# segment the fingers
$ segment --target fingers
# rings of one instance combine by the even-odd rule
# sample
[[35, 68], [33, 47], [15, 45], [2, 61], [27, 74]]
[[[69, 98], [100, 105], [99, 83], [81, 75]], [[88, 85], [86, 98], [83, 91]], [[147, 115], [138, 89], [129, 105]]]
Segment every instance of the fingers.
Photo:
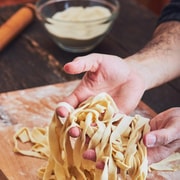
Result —
[[144, 140], [146, 146], [149, 147], [154, 147], [158, 146], [167, 145], [172, 142], [176, 140], [177, 138], [177, 133], [178, 133], [176, 129], [177, 128], [170, 128], [166, 129], [162, 129], [154, 131], [151, 132], [145, 135]]
[[[89, 55], [75, 58], [72, 62], [65, 64], [64, 69], [67, 73], [72, 74], [77, 74], [85, 72], [87, 72], [85, 76], [83, 78], [80, 83], [77, 87], [73, 92], [73, 93], [63, 99], [63, 101], [68, 103], [74, 107], [77, 107], [78, 104], [85, 100], [92, 95], [93, 95], [94, 90], [96, 87], [94, 84], [94, 80], [96, 83], [96, 80], [90, 78], [89, 73], [92, 77], [92, 72], [96, 72], [96, 71], [99, 67], [100, 63], [102, 60], [104, 56], [99, 54], [91, 54]], [[59, 108], [58, 110], [57, 108], [57, 113], [62, 116], [67, 116], [67, 111], [64, 110], [66, 109]]]
[[160, 129], [162, 130], [153, 131], [145, 135], [144, 140], [144, 144], [147, 146], [148, 150], [148, 162], [149, 164], [153, 163], [158, 162], [163, 159], [167, 157], [172, 153], [176, 151], [180, 148], [180, 141], [173, 135], [177, 133], [177, 132], [172, 129]]
[[144, 144], [148, 147], [154, 147], [156, 143], [156, 136], [154, 134], [148, 133], [150, 134], [146, 134], [144, 137]]
[[[64, 98], [62, 101], [65, 102], [71, 106], [75, 108], [89, 96], [90, 96], [86, 89], [86, 87], [83, 88], [81, 85], [82, 88], [79, 88], [79, 85], [69, 96], [65, 97]], [[68, 113], [70, 112], [66, 107], [62, 106], [58, 106], [56, 110], [57, 114], [62, 117], [67, 117]], [[82, 92], [83, 90], [83, 94]]]
[[[82, 102], [88, 98], [93, 95], [91, 91], [90, 92], [86, 86], [79, 85], [69, 96], [65, 97], [64, 98], [62, 101], [65, 102], [74, 108], [75, 108]], [[67, 117], [70, 112], [66, 107], [62, 106], [58, 106], [56, 109], [56, 113], [61, 117]]]
[[[74, 108], [69, 104], [71, 103], [67, 103], [67, 101], [65, 102], [61, 102], [57, 105], [59, 106], [56, 110], [56, 112], [62, 119], [68, 116], [68, 112], [69, 114]], [[81, 131], [79, 127], [74, 127], [70, 128], [68, 132], [71, 137], [75, 138], [80, 136]]]
[[146, 134], [144, 138], [144, 142], [147, 147], [166, 146], [176, 140], [180, 139], [180, 132], [179, 134], [180, 129], [179, 125], [180, 119], [180, 108], [172, 108], [168, 110], [161, 113], [154, 118], [150, 121], [151, 130], [153, 130], [150, 133]]
[[89, 160], [96, 161], [96, 153], [94, 149], [86, 149], [88, 150], [84, 151], [83, 156], [83, 158]]
[[68, 132], [71, 137], [76, 138], [80, 136], [81, 132], [80, 128], [78, 127], [73, 127], [71, 128], [70, 128]]
[[72, 62], [65, 64], [64, 69], [67, 73], [72, 74], [78, 74], [84, 72], [89, 71], [93, 72], [96, 71], [99, 65], [99, 63], [101, 60], [103, 55], [97, 54], [91, 54], [89, 55], [75, 58]]
[[66, 108], [61, 106], [62, 107], [57, 107], [56, 110], [57, 115], [59, 115], [61, 117], [67, 117], [69, 112], [68, 111]]
[[180, 148], [180, 140], [177, 140], [173, 141], [170, 143], [164, 146], [159, 146], [148, 148], [148, 164], [152, 164], [153, 163], [158, 162], [166, 158], [170, 155], [175, 152], [179, 152]]
[[66, 117], [68, 113], [72, 111], [74, 109], [73, 106], [69, 105], [71, 104], [66, 101], [62, 101], [64, 102], [60, 102], [57, 106], [58, 106], [56, 109], [57, 116], [58, 115], [61, 117]]
[[104, 162], [100, 161], [98, 161], [96, 162], [96, 155], [96, 153], [94, 149], [87, 149], [83, 154], [83, 158], [89, 160], [93, 161], [97, 163], [96, 164], [96, 168], [99, 169], [103, 170], [104, 168]]
[[148, 158], [149, 164], [160, 161], [161, 160], [167, 157], [172, 153], [178, 151], [179, 151], [180, 147], [180, 132], [179, 134], [180, 128], [179, 124], [180, 120], [180, 108], [171, 108], [161, 113], [154, 118], [150, 121], [151, 131], [144, 136], [144, 143], [148, 148]]
[[101, 161], [97, 161], [96, 164], [96, 168], [99, 169], [103, 170], [105, 165], [104, 162]]
[[156, 130], [166, 128], [172, 127], [176, 127], [177, 130], [178, 128], [180, 132], [180, 126], [178, 125], [180, 120], [180, 107], [173, 107], [175, 108], [171, 108], [163, 112], [162, 112], [156, 116], [152, 119], [151, 120], [150, 122], [151, 130]]
[[148, 162], [149, 166], [150, 164], [158, 162], [162, 160], [163, 159], [164, 159], [170, 155], [169, 150], [168, 152], [167, 148], [163, 147], [155, 147], [153, 148], [148, 148], [147, 150]]

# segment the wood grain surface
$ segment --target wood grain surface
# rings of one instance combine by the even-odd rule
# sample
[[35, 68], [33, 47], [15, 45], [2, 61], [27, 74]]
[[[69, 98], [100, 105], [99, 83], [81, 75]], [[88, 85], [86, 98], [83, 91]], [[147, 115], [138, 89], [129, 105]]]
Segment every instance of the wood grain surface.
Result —
[[[0, 126], [0, 144], [2, 148], [0, 150], [0, 180], [4, 180], [3, 172], [10, 180], [33, 180], [37, 178], [36, 174], [37, 170], [45, 161], [22, 156], [12, 153], [13, 146], [12, 137], [16, 130], [23, 126], [33, 127], [34, 126], [45, 126], [50, 122], [54, 109], [61, 98], [71, 92], [79, 81], [71, 81], [81, 78], [82, 74], [77, 76], [71, 75], [67, 75], [63, 70], [63, 65], [77, 56], [87, 54], [75, 54], [66, 52], [57, 47], [52, 41], [36, 17], [33, 22], [6, 47], [0, 54], [0, 93]], [[136, 52], [144, 46], [151, 37], [158, 17], [146, 9], [140, 6], [133, 0], [120, 0], [120, 12], [117, 20], [111, 31], [101, 44], [90, 53], [103, 53], [116, 55], [122, 57], [126, 57]], [[152, 117], [156, 114], [146, 104], [147, 104], [157, 112], [160, 112], [168, 108], [175, 106], [180, 106], [180, 80], [178, 79], [160, 87], [147, 91], [142, 99], [145, 103], [141, 102], [135, 112], [144, 116]], [[2, 0], [0, 3], [0, 26], [23, 5], [7, 6], [9, 2], [16, 4], [20, 1], [7, 0]], [[171, 179], [175, 180], [174, 175], [170, 173], [166, 179]], [[24, 3], [34, 1], [32, 0], [19, 0]], [[159, 179], [163, 179], [161, 175]], [[68, 82], [62, 84], [62, 82]]]
[[[78, 85], [79, 81], [78, 80], [69, 82], [45, 86], [23, 90], [14, 91], [0, 94], [0, 144], [2, 148], [0, 148], [0, 171], [1, 169], [0, 177], [5, 178], [5, 176], [10, 180], [37, 180], [37, 170], [47, 162], [47, 161], [31, 157], [24, 156], [13, 152], [14, 143], [13, 142], [13, 136], [17, 130], [24, 126], [29, 128], [38, 127], [43, 127], [47, 126], [50, 122], [55, 109], [59, 101], [61, 101], [64, 96], [66, 96], [72, 92], [74, 88]], [[151, 118], [155, 115], [154, 111], [147, 106], [142, 101], [131, 115], [139, 114], [145, 117]], [[180, 175], [179, 172], [173, 172], [167, 173], [163, 172], [154, 172], [149, 175], [149, 180], [155, 177], [160, 180], [164, 179], [168, 180], [170, 176], [175, 180]]]
[[26, 179], [29, 180], [33, 180], [37, 179], [37, 170], [46, 162], [40, 159], [24, 156], [18, 154], [13, 152], [13, 146], [14, 148], [13, 140], [13, 136], [18, 129], [25, 126], [30, 128], [35, 127], [44, 127], [48, 125], [51, 120], [53, 114], [58, 102], [60, 101], [62, 97], [68, 95], [76, 86], [79, 81], [75, 81], [69, 83], [53, 85], [24, 90], [5, 93], [0, 94], [0, 145], [4, 148], [0, 148], [0, 168], [1, 170], [9, 180], [22, 180]]
[[[36, 17], [33, 22], [6, 47], [3, 52], [0, 53], [0, 75], [1, 79], [0, 86], [0, 92], [4, 92], [36, 87], [39, 86], [65, 82], [81, 78], [83, 75], [66, 75], [63, 70], [63, 65], [68, 62], [73, 60], [77, 56], [87, 54], [75, 54], [66, 52], [57, 47], [52, 41]], [[116, 21], [111, 31], [98, 47], [88, 53], [103, 53], [116, 55], [122, 57], [126, 57], [136, 52], [144, 46], [151, 37], [157, 21], [158, 17], [132, 0], [120, 0], [120, 12]], [[147, 91], [143, 96], [142, 100], [157, 112], [160, 112], [174, 106], [180, 106], [180, 79], [177, 79], [161, 86]], [[19, 9], [23, 5], [19, 5], [15, 6], [8, 6], [0, 8], [0, 25], [4, 23], [7, 19]]]
[[[13, 136], [18, 129], [25, 126], [30, 128], [37, 127], [43, 127], [47, 126], [50, 122], [55, 109], [58, 103], [62, 98], [62, 97], [66, 96], [72, 92], [79, 82], [80, 81], [72, 81], [67, 83], [57, 84], [29, 89], [16, 91], [5, 93], [0, 94], [0, 143], [2, 148], [0, 148], [0, 168], [4, 174], [8, 177], [9, 180], [24, 180], [25, 178], [28, 180], [33, 180], [37, 179], [37, 169], [46, 162], [40, 159], [23, 156], [13, 152], [14, 143], [13, 145]], [[150, 117], [154, 116], [154, 112], [144, 104], [141, 103], [133, 113], [144, 115], [142, 116]]]

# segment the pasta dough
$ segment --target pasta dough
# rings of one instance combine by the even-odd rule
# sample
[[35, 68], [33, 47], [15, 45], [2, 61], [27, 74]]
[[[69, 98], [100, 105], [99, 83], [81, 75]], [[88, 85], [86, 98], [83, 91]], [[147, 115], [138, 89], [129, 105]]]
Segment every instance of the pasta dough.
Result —
[[[120, 172], [120, 177], [123, 179], [129, 178], [135, 180], [146, 179], [148, 171], [147, 150], [143, 143], [142, 136], [150, 130], [149, 125], [149, 119], [137, 115], [134, 117], [128, 116], [120, 113], [112, 98], [107, 93], [102, 93], [90, 98], [81, 104], [75, 109], [66, 103], [61, 103], [60, 106], [65, 106], [70, 112], [67, 118], [58, 117], [56, 113], [55, 113], [49, 126], [49, 131], [36, 128], [30, 134], [27, 128], [25, 128], [16, 133], [14, 138], [15, 142], [15, 150], [25, 155], [25, 151], [19, 149], [17, 141], [18, 137], [22, 142], [30, 141], [34, 143], [33, 148], [27, 151], [27, 155], [32, 156], [46, 158], [48, 159], [47, 166], [40, 169], [38, 174], [41, 179], [45, 180], [56, 179], [56, 180], [75, 179], [79, 180], [84, 179], [106, 180], [110, 179], [114, 180], [118, 179], [119, 175], [116, 173]], [[95, 162], [89, 160], [85, 160], [82, 156], [83, 152], [88, 149], [94, 149], [96, 152], [96, 160], [104, 162], [104, 170], [98, 170], [95, 166]], [[79, 127], [81, 130], [81, 135], [77, 138], [73, 138], [69, 136], [68, 132], [70, 128], [75, 126]], [[86, 140], [87, 136], [91, 137], [88, 144]], [[47, 137], [48, 135], [48, 140], [46, 143]], [[37, 149], [35, 148], [41, 146]]]

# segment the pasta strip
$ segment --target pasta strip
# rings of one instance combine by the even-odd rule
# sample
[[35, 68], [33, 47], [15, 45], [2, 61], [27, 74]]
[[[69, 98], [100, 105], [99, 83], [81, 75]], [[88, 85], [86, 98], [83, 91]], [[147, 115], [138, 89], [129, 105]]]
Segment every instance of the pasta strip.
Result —
[[[90, 98], [81, 104], [78, 108], [71, 111], [63, 125], [61, 119], [56, 113], [50, 125], [49, 134], [49, 141], [55, 138], [64, 142], [57, 142], [56, 149], [51, 151], [51, 155], [55, 162], [59, 162], [63, 167], [63, 174], [66, 178], [87, 179], [86, 174], [87, 170], [90, 177], [95, 177], [92, 179], [116, 179], [118, 169], [119, 167], [122, 177], [126, 177], [127, 175], [134, 179], [137, 177], [146, 177], [148, 168], [147, 163], [147, 155], [146, 148], [142, 148], [144, 153], [138, 151], [140, 151], [138, 147], [145, 146], [141, 143], [144, 130], [149, 130], [148, 119], [139, 116], [135, 117], [132, 117], [120, 114], [117, 107], [111, 97], [105, 93], [101, 93], [95, 97]], [[97, 160], [104, 162], [105, 166], [103, 171], [96, 170], [94, 162], [91, 162], [89, 167], [87, 165], [89, 161], [82, 158], [82, 155], [85, 150], [90, 148], [96, 150]], [[71, 125], [80, 127], [81, 131], [81, 136], [75, 140], [74, 147], [70, 143], [67, 131]], [[115, 147], [114, 149], [114, 142], [117, 146], [124, 147], [124, 151], [120, 153], [122, 158], [118, 158], [119, 153]], [[90, 141], [88, 145], [85, 142], [85, 136], [87, 133], [90, 137]], [[68, 160], [68, 156], [72, 153], [73, 155], [73, 160]], [[54, 149], [54, 140], [50, 145], [50, 149]], [[139, 169], [143, 163], [146, 164], [146, 168]], [[95, 122], [96, 126], [90, 126]], [[56, 127], [56, 128], [52, 130], [51, 126]], [[55, 131], [57, 127], [60, 130]]]
[[[149, 119], [141, 117], [140, 115], [136, 115], [133, 117], [120, 113], [112, 98], [107, 93], [101, 93], [96, 96], [88, 99], [79, 105], [79, 107], [75, 109], [66, 103], [60, 103], [59, 106], [63, 106], [67, 108], [69, 112], [68, 117], [64, 118], [60, 117], [59, 118], [55, 112], [50, 125], [46, 128], [35, 128], [31, 131], [27, 128], [23, 128], [14, 135], [15, 151], [25, 155], [48, 159], [47, 166], [40, 168], [38, 174], [39, 178], [45, 180], [64, 180], [68, 179], [73, 180], [116, 180], [119, 176], [123, 179], [144, 180], [146, 179], [148, 171], [147, 150], [143, 143], [143, 138], [144, 134], [150, 131], [149, 123]], [[95, 162], [83, 158], [83, 152], [88, 149], [94, 149], [96, 153], [96, 160], [104, 162], [104, 169], [100, 170], [95, 167]], [[70, 137], [68, 133], [69, 129], [76, 126], [81, 129], [81, 135], [77, 138]], [[18, 145], [18, 140], [24, 143], [28, 142], [32, 142], [32, 147], [28, 150], [22, 150]], [[149, 170], [159, 169], [158, 170], [168, 169], [159, 164], [152, 164]], [[87, 134], [91, 139], [87, 145], [86, 138]], [[175, 159], [180, 158], [180, 154], [176, 153]], [[168, 159], [164, 163], [169, 163], [173, 158]]]
[[[14, 152], [18, 152], [24, 155], [32, 156], [35, 157], [39, 158], [46, 159], [49, 157], [49, 152], [48, 139], [47, 141], [48, 134], [47, 136], [48, 131], [47, 128], [41, 128], [35, 127], [31, 132], [27, 127], [23, 128], [15, 134], [13, 138], [15, 143]], [[22, 143], [26, 143], [29, 142], [33, 143], [33, 147], [32, 145], [31, 148], [27, 150], [20, 149], [18, 145], [18, 138]]]

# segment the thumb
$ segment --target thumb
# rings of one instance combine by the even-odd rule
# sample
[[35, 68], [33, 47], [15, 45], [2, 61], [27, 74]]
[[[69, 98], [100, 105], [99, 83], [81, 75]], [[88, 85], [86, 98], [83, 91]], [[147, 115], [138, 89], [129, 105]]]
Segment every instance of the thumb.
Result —
[[163, 129], [152, 131], [148, 133], [144, 136], [144, 144], [148, 147], [150, 148], [153, 147], [166, 145], [170, 143], [176, 139], [175, 137], [176, 131], [175, 133], [173, 129], [167, 128], [169, 129]]

